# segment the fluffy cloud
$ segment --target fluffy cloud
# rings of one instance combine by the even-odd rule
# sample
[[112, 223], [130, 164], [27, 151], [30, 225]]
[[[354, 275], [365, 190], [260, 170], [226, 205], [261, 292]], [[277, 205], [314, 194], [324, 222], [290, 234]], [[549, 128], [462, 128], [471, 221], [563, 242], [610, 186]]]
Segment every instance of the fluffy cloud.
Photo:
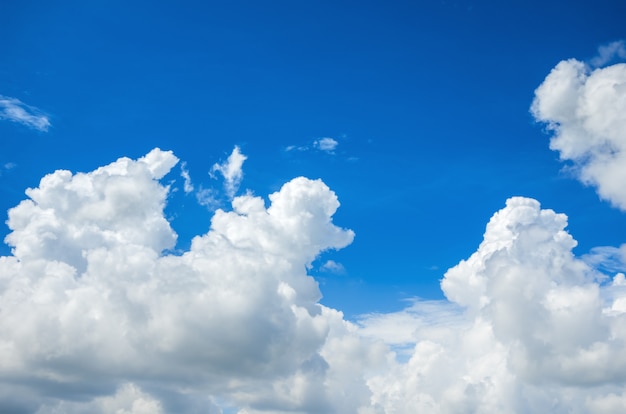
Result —
[[193, 239], [190, 250], [177, 257], [162, 252], [175, 246], [176, 235], [162, 214], [169, 189], [158, 182], [179, 161], [172, 153], [156, 149], [138, 160], [124, 158], [88, 173], [55, 172], [44, 177], [37, 188], [27, 190], [28, 199], [9, 211], [7, 243], [12, 247], [12, 255], [0, 259], [0, 411], [51, 413], [70, 412], [220, 412], [211, 396], [216, 396], [252, 412], [357, 412], [358, 407], [369, 405], [369, 390], [359, 373], [385, 359], [385, 347], [362, 341], [353, 325], [343, 320], [341, 313], [318, 305], [321, 291], [305, 270], [323, 250], [341, 248], [352, 242], [353, 232], [335, 226], [331, 219], [339, 205], [336, 195], [322, 182], [299, 177], [285, 184], [280, 191], [270, 195], [271, 205], [266, 207], [262, 198], [249, 195], [234, 198], [231, 211], [217, 210], [209, 232]]
[[369, 384], [374, 393], [373, 399], [389, 413], [446, 413], [461, 412], [494, 413], [552, 412], [562, 413], [614, 412], [615, 407], [624, 407], [623, 387], [626, 380], [626, 355], [623, 351], [626, 339], [626, 293], [623, 275], [619, 274], [609, 284], [599, 284], [599, 274], [571, 253], [576, 241], [565, 231], [566, 217], [549, 210], [542, 210], [536, 200], [518, 197], [508, 200], [506, 207], [494, 215], [488, 224], [483, 241], [475, 253], [448, 271], [442, 281], [442, 287], [449, 302], [417, 302], [405, 311], [384, 315], [370, 315], [360, 322], [363, 335], [381, 338], [401, 351], [409, 346], [413, 348], [405, 364], [395, 363], [386, 374], [370, 378]]
[[[626, 211], [626, 188], [623, 184], [626, 180], [626, 64], [622, 63], [603, 68], [592, 69], [584, 63], [574, 59], [559, 62], [536, 91], [531, 111], [537, 120], [548, 124], [548, 129], [554, 133], [550, 143], [550, 148], [559, 152], [562, 160], [571, 162], [578, 176], [583, 183], [597, 187], [599, 195], [621, 209]], [[605, 63], [613, 56], [624, 56], [623, 43], [618, 42], [608, 46], [600, 51], [597, 63]]]
[[31, 128], [44, 132], [48, 130], [51, 125], [48, 117], [36, 108], [25, 104], [18, 99], [0, 95], [0, 120], [7, 120], [19, 123]]
[[179, 161], [171, 152], [156, 149], [138, 160], [124, 158], [88, 173], [55, 172], [43, 178], [37, 188], [27, 190], [28, 199], [9, 211], [7, 243], [12, 247], [12, 255], [0, 259], [0, 411], [46, 414], [71, 413], [222, 413], [222, 408], [237, 406], [240, 414], [281, 413], [287, 412], [377, 414], [477, 412], [610, 412], [625, 402], [626, 280], [621, 272], [609, 280], [571, 252], [576, 243], [566, 231], [566, 216], [542, 209], [536, 200], [513, 197], [490, 221], [478, 251], [446, 273], [441, 285], [449, 301], [416, 301], [400, 313], [363, 315], [355, 324], [345, 320], [341, 312], [319, 305], [319, 286], [305, 271], [323, 250], [342, 248], [351, 242], [354, 234], [331, 223], [339, 204], [335, 195], [322, 181], [296, 177], [271, 196], [267, 207], [262, 198], [248, 195], [233, 198], [231, 211], [216, 210], [209, 232], [193, 239], [190, 249], [179, 256], [163, 253], [174, 246], [177, 238], [163, 214], [169, 188], [159, 182]]

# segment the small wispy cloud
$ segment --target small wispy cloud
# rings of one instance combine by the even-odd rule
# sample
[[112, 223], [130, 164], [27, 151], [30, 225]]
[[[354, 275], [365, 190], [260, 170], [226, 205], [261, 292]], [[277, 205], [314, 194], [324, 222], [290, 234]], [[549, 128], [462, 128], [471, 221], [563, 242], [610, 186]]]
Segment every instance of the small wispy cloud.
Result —
[[332, 138], [328, 137], [325, 137], [314, 141], [314, 147], [321, 151], [323, 151], [329, 153], [334, 153], [334, 151], [338, 145], [338, 141]]
[[326, 272], [338, 274], [343, 274], [345, 273], [345, 269], [343, 265], [333, 260], [327, 260], [321, 267], [320, 265], [320, 270]]
[[231, 154], [225, 162], [214, 164], [209, 174], [215, 178], [214, 172], [218, 172], [225, 178], [224, 186], [228, 197], [232, 199], [239, 187], [243, 176], [242, 166], [247, 157], [241, 153], [239, 147], [235, 146]]
[[181, 165], [181, 175], [184, 180], [184, 192], [187, 194], [191, 193], [194, 189], [194, 187], [192, 183], [191, 184], [191, 179], [189, 173], [189, 172], [186, 167], [186, 162], [182, 162]]
[[18, 99], [1, 95], [0, 96], [0, 120], [8, 120], [14, 122], [19, 123], [28, 127], [34, 129], [44, 132], [48, 131], [51, 124], [48, 116], [43, 113], [42, 111], [35, 107], [27, 105]]
[[315, 139], [311, 144], [303, 145], [290, 145], [284, 148], [286, 152], [297, 151], [303, 151], [316, 150], [328, 153], [329, 154], [334, 154], [339, 142], [333, 138], [329, 137], [322, 137], [324, 138]]
[[595, 67], [601, 67], [614, 60], [615, 58], [626, 59], [626, 45], [624, 41], [620, 40], [598, 47], [598, 55], [591, 59], [589, 63]]
[[13, 169], [18, 165], [12, 162], [7, 162], [0, 167], [0, 176], [2, 176], [5, 171], [8, 171]]
[[210, 210], [214, 210], [218, 208], [220, 204], [219, 198], [216, 191], [213, 189], [208, 188], [204, 188], [201, 186], [195, 194], [198, 204], [206, 207]]

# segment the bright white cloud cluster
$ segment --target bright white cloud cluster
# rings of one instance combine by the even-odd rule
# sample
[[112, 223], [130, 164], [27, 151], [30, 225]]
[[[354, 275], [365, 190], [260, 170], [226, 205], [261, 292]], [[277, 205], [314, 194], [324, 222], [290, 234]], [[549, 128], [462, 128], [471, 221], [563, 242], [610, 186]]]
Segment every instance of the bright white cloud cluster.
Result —
[[418, 302], [403, 312], [384, 315], [370, 315], [361, 322], [363, 335], [382, 338], [403, 353], [411, 345], [413, 350], [405, 364], [396, 363], [385, 375], [371, 377], [369, 384], [374, 393], [373, 399], [389, 413], [450, 413], [463, 412], [486, 413], [609, 413], [626, 403], [626, 354], [624, 348], [626, 341], [626, 291], [621, 273], [611, 283], [601, 286], [597, 280], [598, 274], [571, 253], [576, 243], [565, 230], [566, 217], [549, 210], [542, 210], [536, 200], [518, 197], [508, 200], [506, 207], [494, 215], [489, 223], [482, 243], [473, 255], [448, 271], [442, 281], [442, 288], [450, 302]]
[[[550, 148], [559, 152], [562, 160], [571, 161], [582, 182], [596, 187], [599, 195], [621, 209], [626, 211], [626, 119], [626, 63], [617, 64], [604, 68], [592, 69], [584, 63], [573, 59], [559, 63], [536, 91], [532, 111], [536, 119], [548, 123], [548, 129], [554, 133], [550, 143]], [[626, 57], [623, 43], [617, 42], [602, 49], [596, 63], [607, 63], [613, 56]]]
[[31, 128], [44, 132], [48, 130], [51, 125], [48, 117], [36, 108], [25, 104], [18, 99], [0, 95], [0, 120], [7, 120], [19, 123]]
[[[266, 207], [262, 198], [247, 195], [233, 199], [233, 211], [216, 211], [209, 233], [193, 238], [191, 249], [178, 257], [161, 253], [174, 246], [177, 237], [162, 214], [168, 189], [158, 182], [178, 161], [172, 153], [156, 149], [138, 160], [122, 159], [88, 173], [55, 172], [43, 178], [38, 188], [27, 190], [28, 199], [9, 211], [7, 242], [13, 254], [0, 260], [0, 411], [35, 412], [42, 414], [66, 412], [220, 412], [211, 396], [217, 396], [247, 409], [249, 413], [291, 411], [326, 413], [342, 407], [341, 412], [356, 412], [356, 407], [369, 404], [369, 390], [358, 374], [385, 357], [383, 346], [366, 347], [340, 313], [318, 305], [320, 294], [316, 281], [306, 274], [306, 268], [322, 250], [342, 248], [352, 241], [353, 233], [335, 226], [330, 219], [339, 205], [336, 195], [321, 181], [297, 178], [285, 184], [279, 192], [270, 195], [271, 205]], [[344, 390], [351, 390], [351, 398], [343, 397]]]
[[565, 231], [566, 216], [542, 209], [536, 200], [514, 197], [491, 220], [478, 251], [447, 272], [441, 285], [449, 301], [416, 302], [403, 312], [363, 316], [356, 325], [344, 320], [340, 312], [319, 305], [320, 290], [305, 270], [322, 250], [342, 248], [352, 241], [353, 232], [335, 226], [331, 219], [340, 203], [323, 181], [295, 178], [269, 197], [271, 205], [266, 207], [262, 198], [247, 195], [234, 198], [231, 211], [216, 210], [209, 232], [193, 239], [190, 249], [179, 256], [163, 254], [177, 239], [163, 215], [168, 189], [158, 182], [179, 161], [172, 153], [156, 149], [136, 161], [125, 158], [86, 174], [58, 171], [43, 178], [38, 188], [27, 190], [28, 199], [9, 211], [11, 256], [0, 258], [0, 412], [62, 413], [223, 413], [219, 406], [234, 405], [243, 414], [298, 412], [309, 413], [400, 414], [406, 413], [505, 412], [608, 413], [625, 403], [626, 280], [621, 273], [602, 286], [597, 272], [571, 253], [576, 241]]

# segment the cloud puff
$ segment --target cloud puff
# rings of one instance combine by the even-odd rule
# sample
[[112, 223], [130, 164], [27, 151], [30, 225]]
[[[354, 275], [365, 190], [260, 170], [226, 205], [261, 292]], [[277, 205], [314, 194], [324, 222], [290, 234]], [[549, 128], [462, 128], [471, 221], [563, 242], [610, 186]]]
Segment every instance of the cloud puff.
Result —
[[51, 125], [48, 117], [36, 108], [25, 104], [18, 99], [0, 95], [0, 120], [7, 120], [19, 123], [31, 128], [44, 132], [48, 130]]
[[51, 413], [68, 412], [220, 412], [212, 396], [246, 409], [248, 413], [295, 411], [314, 413], [357, 412], [358, 407], [369, 405], [370, 392], [365, 383], [363, 371], [385, 359], [385, 347], [361, 340], [354, 326], [343, 320], [341, 313], [318, 305], [321, 294], [315, 280], [306, 273], [307, 266], [324, 250], [341, 248], [352, 242], [353, 232], [335, 226], [331, 219], [339, 205], [336, 195], [321, 181], [297, 177], [269, 196], [271, 203], [267, 208], [262, 198], [247, 195], [234, 198], [231, 211], [216, 210], [209, 232], [194, 238], [189, 250], [177, 257], [162, 252], [173, 247], [177, 238], [163, 214], [168, 188], [158, 182], [179, 160], [170, 152], [156, 149], [138, 160], [123, 158], [91, 172], [74, 174], [60, 170], [44, 177], [37, 188], [27, 189], [28, 199], [9, 211], [7, 242], [13, 255], [0, 258], [0, 411]]
[[626, 339], [626, 291], [623, 285], [623, 275], [617, 275], [612, 283], [601, 285], [594, 270], [571, 253], [576, 242], [564, 229], [567, 223], [565, 215], [541, 209], [538, 201], [517, 197], [508, 200], [505, 208], [495, 214], [488, 224], [483, 241], [476, 252], [446, 273], [441, 284], [449, 302], [417, 302], [405, 311], [383, 315], [369, 315], [359, 323], [364, 335], [380, 338], [404, 351], [411, 345], [413, 349], [406, 363], [395, 363], [385, 375], [371, 377], [368, 383], [374, 392], [373, 399], [388, 412], [399, 413], [429, 412], [434, 413], [470, 412], [483, 413], [506, 412], [516, 413], [535, 412], [571, 413], [608, 412], [624, 402], [623, 386], [626, 381], [626, 356], [623, 351]]
[[214, 164], [210, 172], [212, 175], [214, 172], [218, 172], [223, 176], [225, 181], [224, 184], [228, 197], [232, 199], [238, 189], [242, 179], [243, 179], [243, 173], [242, 166], [247, 157], [241, 153], [239, 147], [235, 146], [231, 154], [226, 161], [220, 164], [218, 163]]
[[[577, 175], [582, 182], [596, 187], [599, 195], [621, 209], [626, 211], [626, 188], [623, 184], [626, 180], [626, 64], [622, 63], [599, 69], [592, 69], [584, 63], [573, 59], [559, 62], [536, 91], [531, 110], [537, 120], [547, 123], [549, 131], [554, 134], [550, 142], [550, 148], [559, 152], [562, 160], [571, 162]], [[603, 55], [601, 62], [607, 61], [608, 56], [623, 51], [623, 43], [614, 43]]]

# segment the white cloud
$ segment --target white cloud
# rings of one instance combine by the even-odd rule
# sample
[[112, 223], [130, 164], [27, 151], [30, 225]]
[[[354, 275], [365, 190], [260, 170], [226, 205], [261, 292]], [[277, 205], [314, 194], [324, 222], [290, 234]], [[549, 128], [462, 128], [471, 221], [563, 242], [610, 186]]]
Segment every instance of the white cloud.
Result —
[[235, 193], [236, 193], [243, 178], [242, 166], [247, 157], [241, 153], [239, 147], [235, 146], [231, 154], [226, 161], [221, 164], [217, 163], [213, 165], [210, 173], [218, 172], [221, 173], [225, 180], [224, 184], [228, 197], [232, 199]]
[[44, 132], [48, 130], [51, 125], [48, 116], [44, 114], [37, 108], [25, 104], [18, 99], [0, 95], [0, 120], [7, 120], [19, 123], [31, 128]]
[[305, 271], [323, 250], [343, 248], [353, 240], [353, 232], [335, 226], [331, 219], [339, 205], [336, 195], [321, 181], [297, 177], [269, 196], [270, 205], [250, 194], [233, 198], [232, 211], [216, 210], [208, 233], [194, 237], [190, 249], [177, 257], [163, 253], [175, 245], [176, 235], [162, 214], [169, 189], [158, 182], [179, 161], [172, 153], [156, 149], [138, 160], [122, 159], [88, 173], [58, 171], [43, 178], [37, 188], [27, 190], [28, 199], [9, 211], [11, 256], [0, 257], [0, 411], [34, 412], [41, 414], [92, 412], [96, 413], [195, 412], [221, 413], [220, 405], [233, 406], [248, 414], [289, 412], [375, 414], [478, 412], [608, 412], [623, 402], [623, 385], [626, 381], [626, 280], [620, 273], [609, 283], [599, 283], [597, 271], [571, 253], [576, 242], [565, 230], [566, 216], [542, 209], [534, 199], [513, 198], [491, 218], [479, 250], [446, 273], [441, 285], [449, 301], [415, 301], [402, 312], [364, 315], [356, 324], [344, 320], [341, 312], [321, 306], [319, 286]]
[[306, 268], [323, 250], [341, 248], [352, 242], [353, 232], [335, 226], [331, 219], [339, 205], [335, 195], [322, 181], [296, 178], [268, 197], [272, 203], [266, 207], [262, 198], [247, 195], [233, 198], [233, 211], [217, 210], [209, 232], [193, 239], [190, 250], [177, 257], [161, 253], [173, 247], [177, 237], [162, 214], [168, 189], [158, 182], [178, 161], [174, 154], [156, 149], [137, 161], [124, 158], [88, 173], [55, 172], [44, 177], [37, 188], [26, 190], [29, 198], [10, 210], [8, 224], [12, 232], [5, 238], [14, 253], [0, 260], [0, 412], [20, 406], [23, 411], [44, 413], [77, 412], [206, 412], [214, 396], [252, 412], [300, 411], [313, 413], [352, 412], [369, 404], [369, 392], [362, 373], [385, 358], [385, 348], [360, 339], [352, 325], [344, 321], [340, 313], [317, 304], [321, 295], [315, 280], [306, 274]]
[[468, 412], [484, 413], [505, 412], [515, 413], [536, 412], [570, 413], [609, 412], [623, 401], [623, 385], [626, 381], [626, 356], [623, 351], [626, 334], [626, 306], [626, 291], [620, 283], [624, 276], [617, 276], [614, 284], [600, 285], [593, 270], [571, 252], [576, 243], [565, 230], [566, 216], [542, 209], [534, 199], [511, 198], [504, 209], [494, 215], [489, 223], [482, 243], [473, 255], [448, 271], [442, 281], [442, 288], [450, 302], [417, 302], [405, 311], [383, 315], [369, 315], [360, 322], [362, 334], [380, 338], [401, 351], [413, 347], [406, 364], [395, 362], [385, 374], [372, 376], [368, 382], [374, 393], [373, 400], [390, 412], [399, 414], [421, 412], [439, 413]]
[[187, 194], [193, 192], [194, 188], [193, 184], [192, 184], [189, 172], [186, 167], [186, 162], [182, 162], [181, 165], [181, 175], [184, 181], [184, 192]]
[[322, 138], [314, 141], [314, 147], [322, 151], [332, 154], [338, 145], [338, 141], [332, 138], [326, 137]]
[[593, 70], [583, 63], [574, 59], [559, 62], [535, 92], [535, 97], [531, 110], [536, 119], [547, 124], [550, 131], [554, 134], [550, 142], [550, 148], [559, 152], [562, 160], [571, 162], [579, 178], [583, 183], [596, 187], [599, 195], [621, 209], [626, 211], [626, 188], [623, 184], [626, 180], [626, 63]]
[[296, 151], [305, 152], [303, 151], [316, 150], [321, 151], [330, 154], [334, 154], [339, 142], [333, 138], [327, 137], [317, 139], [313, 140], [312, 144], [303, 145], [299, 146], [295, 145], [290, 145], [284, 148], [286, 152]]

